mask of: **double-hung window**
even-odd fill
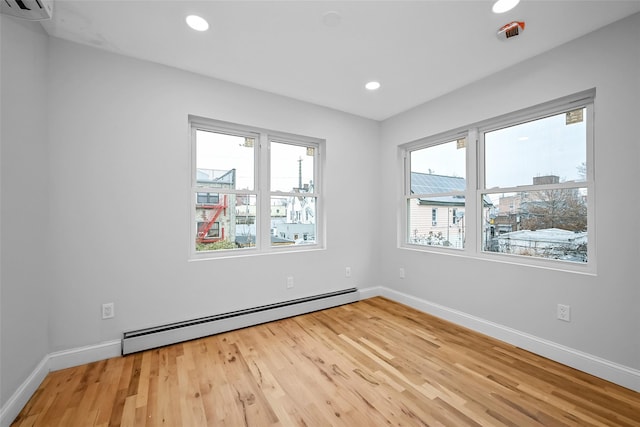
[[[401,220],[405,236],[400,240],[403,247],[441,251],[457,249],[471,256],[515,261],[538,266],[563,266],[570,270],[592,271],[594,264],[594,239],[593,102],[596,91],[590,90],[542,105],[469,126],[444,136],[424,139],[401,147],[404,163],[405,211]]]
[[[320,188],[320,155],[323,141],[313,138],[287,134],[207,119],[190,117],[192,158],[191,179],[191,231],[190,244],[192,257],[199,258],[223,255],[259,253],[317,248],[322,244],[319,216],[322,203]]]

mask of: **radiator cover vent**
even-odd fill
[[[148,328],[125,332],[122,341],[122,355],[133,353],[229,331],[294,316],[358,301],[360,297],[357,288],[349,289],[302,298],[236,311]]]
[[[27,20],[37,21],[44,20],[48,20],[52,18],[53,10],[53,0],[0,0],[0,13]]]

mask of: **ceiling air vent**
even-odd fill
[[[51,19],[53,10],[53,0],[0,0],[0,13],[23,19],[37,21]]]
[[[518,36],[520,33],[524,31],[525,27],[525,22],[513,21],[503,26],[498,30],[497,35],[499,39],[504,40],[514,37]]]

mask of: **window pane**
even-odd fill
[[[484,198],[493,202],[492,209],[486,211],[483,230],[483,245],[485,251],[578,262],[583,263],[587,262],[587,188],[579,188],[533,191],[528,192],[484,194]]]
[[[271,141],[270,158],[271,180],[270,188],[272,192],[313,192],[313,187],[315,148],[311,146],[309,147],[276,142]]]
[[[276,246],[291,245],[312,244],[316,244],[316,197],[310,197],[292,196],[290,197],[271,197],[271,245]]]
[[[196,199],[195,215],[197,230],[195,246],[197,251],[208,251],[223,250],[253,247],[256,243],[256,196],[205,192],[197,192]]]
[[[196,130],[196,178],[197,186],[208,187],[254,190],[254,150],[255,138],[229,135],[210,131]]]
[[[419,198],[407,198],[407,243],[428,246],[443,246],[464,249],[465,235],[464,217],[465,207],[465,201],[464,192],[466,188],[465,176],[466,172],[466,138],[437,145],[410,151],[410,193],[416,195],[425,195]],[[435,196],[446,192],[447,196]]]
[[[210,204],[215,204],[219,203],[219,194],[217,193],[210,193],[206,192],[208,193],[197,193],[197,204],[203,204],[201,205]]]
[[[466,162],[466,138],[416,150],[410,152],[411,176],[411,193],[418,194],[446,193],[465,190]]]
[[[463,196],[450,197],[410,198],[407,205],[408,218],[408,234],[407,243],[412,244],[430,246],[444,246],[463,249],[465,241],[465,200]]]
[[[586,180],[586,109],[580,109],[485,133],[485,188],[506,187],[513,187],[521,185],[543,184],[546,182],[535,182],[536,178],[546,176],[556,176],[560,182]]]

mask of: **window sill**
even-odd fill
[[[248,258],[252,257],[285,254],[293,254],[322,251],[326,249],[320,245],[298,245],[297,247],[277,248],[273,248],[267,251],[259,251],[255,249],[239,249],[224,251],[214,252],[194,253],[189,257],[188,262],[192,262],[207,261],[225,259]]]
[[[407,251],[418,252],[471,259],[489,262],[550,270],[554,271],[592,276],[597,276],[596,266],[592,264],[584,264],[572,263],[565,261],[549,259],[531,259],[517,255],[497,254],[489,254],[485,253],[479,254],[472,254],[462,249],[439,247],[422,247],[406,245],[399,245],[398,249]]]

